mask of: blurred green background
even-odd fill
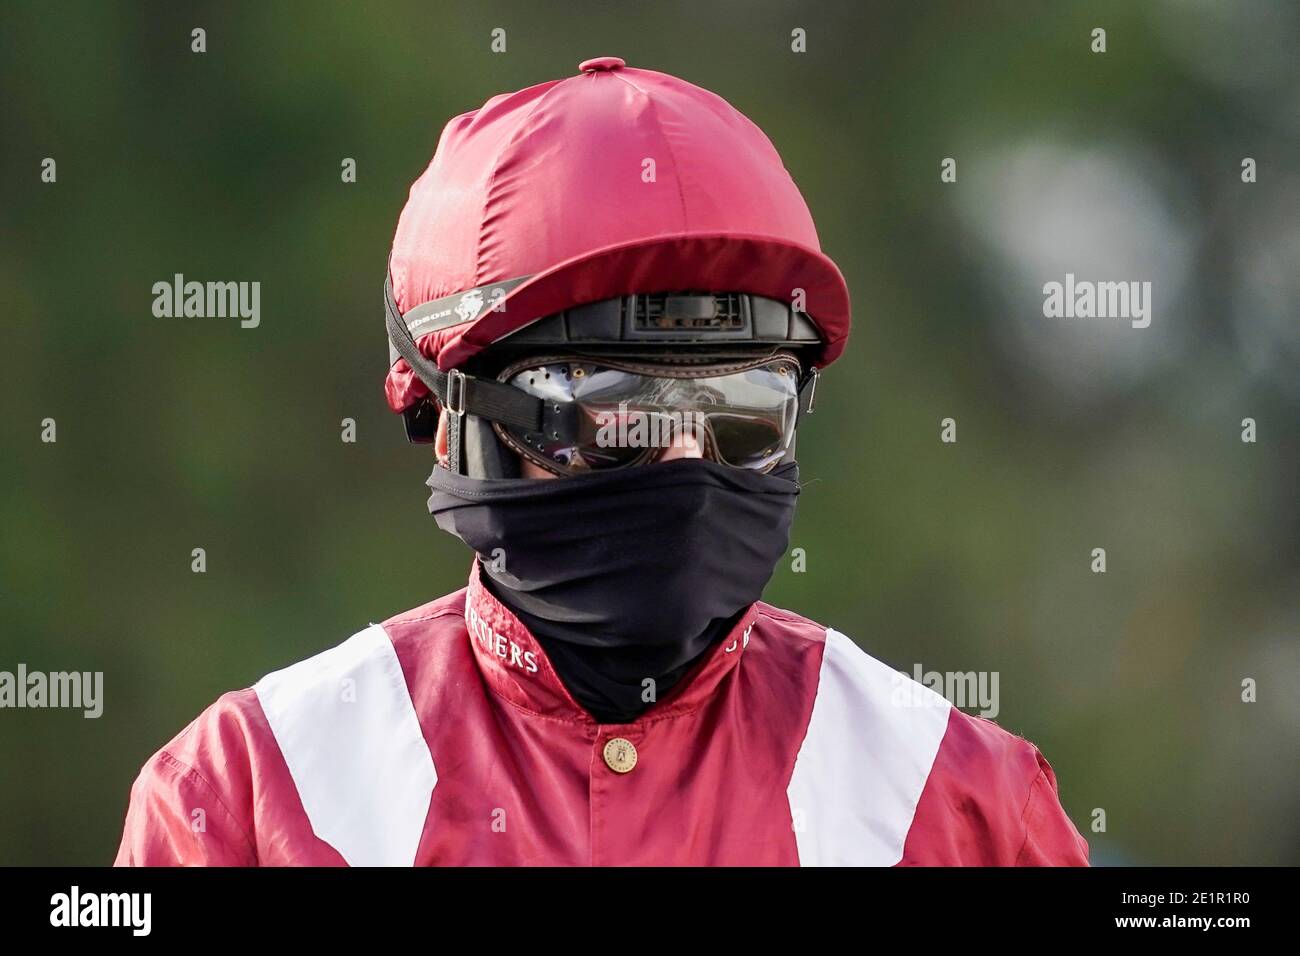
[[[1055,766],[1065,806],[1102,864],[1300,863],[1300,508],[1300,65],[1300,10],[1290,2],[947,3],[565,3],[562,13],[537,3],[6,3],[0,13],[0,272],[4,354],[0,391],[0,669],[105,671],[105,714],[0,709],[0,864],[109,863],[115,851],[130,784],[144,760],[218,695],[464,583],[469,553],[426,516],[428,449],[408,446],[381,398],[385,351],[379,292],[387,249],[408,186],[428,162],[444,122],[495,94],[574,73],[579,60],[604,54],[675,74],[723,95],[760,125],[781,151],[854,295],[855,328],[847,355],[826,375],[799,445],[805,488],[792,544],[807,550],[807,573],[779,568],[766,597],[837,628],[900,669],[999,671],[1002,726],[1033,740]],[[234,319],[154,319],[151,286],[179,272],[190,278],[262,282],[261,327],[242,330]],[[1079,278],[1153,281],[1153,324],[1043,318],[1042,283]],[[191,28],[207,29],[207,53],[190,53]],[[942,158],[958,160],[958,182],[940,183]],[[957,420],[957,444],[939,442],[943,417]],[[1090,572],[1094,547],[1107,548],[1108,573]],[[357,159],[358,182],[340,182],[342,158]],[[43,418],[57,419],[57,444],[39,441]],[[208,573],[191,573],[192,548],[206,548]],[[57,184],[39,181],[44,157],[57,159]],[[1092,28],[1107,29],[1107,53],[1090,52]],[[1242,418],[1258,421],[1258,443],[1240,441]],[[358,421],[358,442],[340,442],[342,418]],[[494,27],[507,29],[507,53],[489,52]],[[1258,161],[1258,183],[1241,182],[1242,158]],[[1258,703],[1241,703],[1242,679],[1258,681]],[[807,30],[807,53],[790,52],[792,29]],[[1091,829],[1094,808],[1106,810],[1106,832]]]

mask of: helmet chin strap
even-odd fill
[[[390,342],[447,413],[448,467],[457,474],[465,474],[464,435],[465,418],[468,414],[531,430],[540,429],[544,404],[542,400],[504,383],[470,376],[455,368],[444,373],[420,352],[396,304],[390,275],[386,275],[384,288],[386,325]]]

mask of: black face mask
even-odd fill
[[[695,458],[554,479],[473,479],[437,467],[427,482],[433,491],[428,506],[440,527],[455,535],[480,555],[485,585],[534,634],[572,695],[602,723],[630,722],[652,704],[642,700],[644,679],[653,677],[659,698],[757,601],[786,549],[799,486],[793,461],[764,475]]]

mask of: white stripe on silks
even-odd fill
[[[412,866],[422,834],[437,774],[392,643],[381,626],[372,625],[336,647],[260,679],[254,688],[292,777],[315,834],[339,852],[350,866]]]
[[[829,629],[812,713],[787,791],[801,866],[892,866],[902,858],[903,848],[921,794],[947,727],[952,705],[940,695],[868,655],[843,634]]]

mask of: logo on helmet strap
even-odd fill
[[[464,293],[455,309],[462,321],[468,322],[477,317],[484,304],[481,290],[477,289]]]

